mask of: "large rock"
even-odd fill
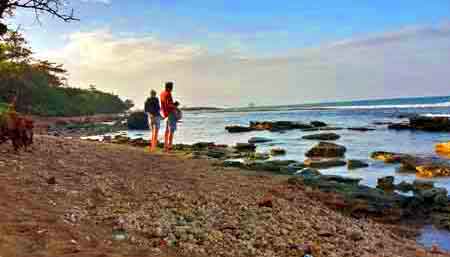
[[[238,143],[233,147],[238,151],[243,151],[254,152],[256,149],[256,145],[248,143]]]
[[[311,125],[299,122],[287,121],[281,121],[269,122],[271,121],[256,122],[252,121],[254,122],[250,122],[250,128],[254,130],[262,130],[277,131],[281,131],[297,129],[302,129],[313,128],[313,126]]]
[[[448,206],[449,203],[448,192],[445,188],[431,188],[433,189],[424,190],[416,192],[416,197],[421,200],[429,204],[444,206]]]
[[[316,157],[333,158],[340,157],[344,157],[346,150],[347,149],[343,146],[332,143],[325,142],[321,142],[315,146],[311,149],[305,154],[308,157],[312,158]]]
[[[431,165],[416,166],[416,175],[420,177],[430,178],[435,177],[445,177],[450,176],[450,165],[436,165],[431,164]]]
[[[326,127],[328,125],[324,122],[320,121],[313,121],[309,123],[314,127],[318,128],[322,127]]]
[[[386,176],[388,177],[383,177],[378,179],[377,182],[377,188],[387,191],[391,191],[394,190],[395,187],[394,182],[395,178],[392,176]]]
[[[224,128],[230,133],[240,133],[253,131],[253,129],[249,127],[239,126],[228,126]]]
[[[436,117],[416,116],[418,117],[413,117],[409,119],[409,123],[412,128],[414,129],[428,131],[450,131],[450,121],[449,117]]]
[[[354,131],[365,132],[369,131],[373,131],[377,130],[373,128],[361,127],[351,127],[347,128],[349,130]]]
[[[319,134],[315,134],[303,136],[302,138],[308,140],[319,140],[330,141],[337,140],[341,137],[337,134],[333,133],[321,133]]]
[[[368,165],[366,162],[359,160],[348,160],[347,165],[348,169],[351,170],[362,168],[369,167],[369,163]]]
[[[428,190],[434,188],[434,182],[430,181],[416,180],[415,179],[412,185],[413,189],[411,190],[416,191]]]
[[[281,148],[274,148],[270,150],[270,154],[273,156],[277,156],[284,155],[286,154],[286,150]]]
[[[133,130],[148,130],[149,128],[147,119],[147,115],[143,112],[134,112],[130,114],[127,119],[127,123],[128,129]]]
[[[249,139],[248,142],[248,143],[252,144],[261,143],[271,142],[273,140],[271,139],[270,139],[262,137],[253,137]]]
[[[376,151],[371,154],[371,158],[376,160],[380,160],[385,162],[386,163],[400,163],[401,161],[406,159],[410,157],[410,156],[405,154],[388,152],[380,151]]]
[[[319,158],[319,159],[314,158],[312,159],[308,159],[304,161],[304,164],[309,167],[319,169],[325,169],[334,167],[345,166],[347,163],[344,161],[340,159],[333,158],[329,159],[323,159]]]

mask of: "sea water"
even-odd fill
[[[401,131],[389,130],[386,125],[375,125],[374,122],[396,122],[407,121],[403,117],[414,114],[432,116],[450,116],[450,97],[429,97],[425,98],[389,99],[378,100],[302,105],[281,106],[257,108],[239,108],[218,112],[186,112],[175,136],[175,143],[216,142],[214,143],[232,145],[239,142],[247,142],[249,138],[257,136],[272,139],[269,143],[257,144],[257,152],[266,152],[275,147],[286,149],[287,154],[276,159],[287,159],[303,161],[308,150],[315,145],[317,141],[302,140],[302,136],[317,133],[294,130],[283,132],[258,131],[246,133],[230,134],[224,128],[229,125],[239,125],[248,126],[250,121],[296,121],[307,122],[318,120],[326,122],[329,126],[346,128],[351,127],[363,127],[374,128],[374,131],[363,132],[347,130],[333,131],[342,137],[335,142],[347,148],[346,158],[362,160],[369,163],[370,167],[349,171],[346,167],[342,167],[320,170],[325,174],[332,174],[362,179],[361,183],[375,187],[378,178],[386,176],[395,176],[395,184],[404,181],[411,182],[417,178],[414,174],[396,173],[397,166],[370,159],[370,154],[375,151],[384,151],[429,156],[437,156],[434,150],[435,144],[450,141],[450,133],[446,132]],[[436,243],[450,251],[450,234],[428,227],[424,231],[418,241],[427,246]],[[450,178],[437,178],[428,180],[434,181],[437,187],[445,187],[450,193]],[[150,137],[150,131],[129,131],[128,135],[133,138],[140,137],[146,138]]]

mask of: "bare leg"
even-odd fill
[[[151,151],[155,151],[157,146],[158,140],[158,134],[159,130],[155,127],[154,129],[153,127],[152,134]]]
[[[171,132],[169,134],[169,150],[168,148],[169,152],[172,148],[173,142],[173,138],[174,134],[175,133]]]
[[[169,146],[169,139],[170,131],[167,127],[165,131],[164,144],[164,151],[167,152],[168,152]]]

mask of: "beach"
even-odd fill
[[[0,225],[0,256],[302,256],[306,250],[311,250],[314,256],[443,256],[436,253],[432,255],[416,244],[414,239],[396,229],[363,218],[355,219],[336,212],[309,196],[314,193],[305,187],[289,184],[286,177],[222,167],[212,160],[193,159],[184,155],[150,154],[143,148],[66,139],[48,136],[37,136],[32,153],[13,153],[8,144],[0,146],[1,185],[0,204],[4,220]]]

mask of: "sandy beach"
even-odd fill
[[[31,152],[14,153],[8,144],[0,146],[0,208],[2,215],[0,226],[0,256],[271,256],[301,256],[311,249],[313,257],[322,256],[446,256],[428,253],[412,240],[392,231],[388,227],[369,220],[348,217],[327,208],[307,195],[312,193],[302,187],[288,184],[286,176],[273,176],[217,166],[213,161],[191,159],[178,155],[150,154],[141,148],[58,138],[47,136],[38,136]]]

